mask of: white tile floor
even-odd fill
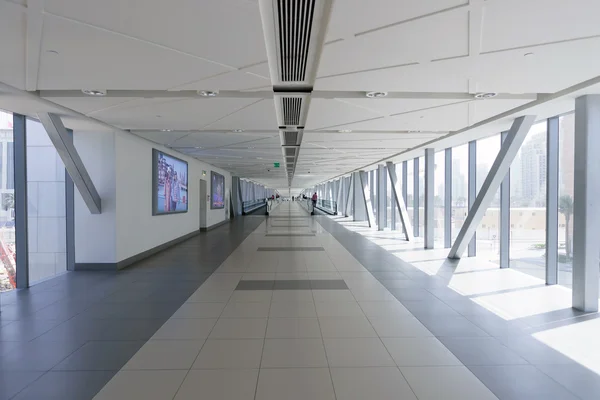
[[[203,398],[214,400],[389,400],[393,399],[446,400],[483,400],[496,398],[456,357],[339,243],[310,218],[310,227],[270,227],[270,223],[285,225],[286,220],[270,218],[253,233],[156,333],[96,396],[95,400],[187,400]],[[349,290],[234,290],[241,280],[270,280],[275,279],[344,279]],[[279,247],[323,247],[325,251],[286,252],[256,251],[258,247]],[[278,210],[279,216],[306,216],[297,204],[284,203]],[[266,233],[308,233],[315,230],[316,236],[265,236]]]

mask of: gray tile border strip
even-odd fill
[[[241,280],[235,290],[315,290],[347,290],[348,287],[344,280]]]
[[[322,247],[259,247],[258,246],[257,251],[280,251],[285,252],[306,251],[324,251],[326,250]]]
[[[313,233],[282,233],[278,234],[272,233],[268,233],[264,236],[273,237],[314,237],[317,236]]]

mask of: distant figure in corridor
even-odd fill
[[[312,197],[312,201],[313,209],[315,208],[317,201],[317,193],[315,192]]]

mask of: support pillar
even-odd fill
[[[444,182],[445,187],[444,190],[444,248],[451,248],[452,242],[452,148],[447,148],[445,151],[445,171]]]
[[[452,247],[448,256],[450,258],[460,258],[466,249],[483,217],[485,212],[491,203],[504,178],[509,171],[511,165],[535,120],[535,116],[531,115],[517,118],[513,123],[507,135],[506,139],[487,176],[459,233],[455,242]]]
[[[378,165],[377,172],[377,188],[376,186],[377,194],[377,226],[379,231],[385,230],[386,222],[386,198],[385,165]]]
[[[413,178],[412,176],[413,182],[413,224],[414,236],[417,237],[420,235],[419,228],[419,207],[420,201],[419,178],[419,159],[418,157],[414,159]]]
[[[364,204],[364,194],[361,182],[360,172],[353,172],[352,175],[352,209],[353,221],[367,221],[367,212],[366,208]]]
[[[476,141],[472,141],[468,143],[468,211],[468,215],[470,214],[477,195],[476,178]],[[468,256],[472,257],[476,256],[476,230],[472,233],[472,237],[468,245]],[[463,225],[467,223],[465,221]]]
[[[406,197],[399,194],[400,190],[396,173],[395,165],[391,162],[387,162],[387,169],[390,179],[391,186],[392,192],[393,207],[396,207],[398,209],[402,226],[403,232],[407,241],[413,241],[412,229],[408,213],[406,206]],[[403,168],[403,173],[405,174],[407,168]],[[406,183],[403,187],[406,188]]]
[[[427,249],[434,249],[434,244],[434,188],[435,184],[434,180],[435,160],[435,149],[431,148],[427,148],[425,152],[424,198],[424,247]]]
[[[577,98],[575,104],[574,192],[573,219],[573,280],[572,293],[573,307],[579,310],[587,312],[598,312],[599,282],[599,274],[598,259],[600,251],[600,159],[598,155],[600,151],[600,95],[588,95]]]
[[[510,168],[501,184],[500,189],[500,252],[499,256],[500,262],[500,268],[510,268]],[[501,145],[503,145],[509,132],[502,132],[501,137]]]
[[[16,283],[18,289],[28,288],[29,286],[28,222],[27,218],[28,214],[27,185],[27,148],[26,119],[25,115],[13,114],[14,165],[15,227],[16,267]]]

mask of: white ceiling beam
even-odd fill
[[[26,61],[25,66],[26,70],[25,77],[25,88],[28,92],[37,90],[40,62],[40,55],[42,42],[43,28],[43,13],[45,0],[28,0],[27,4],[26,23]]]

